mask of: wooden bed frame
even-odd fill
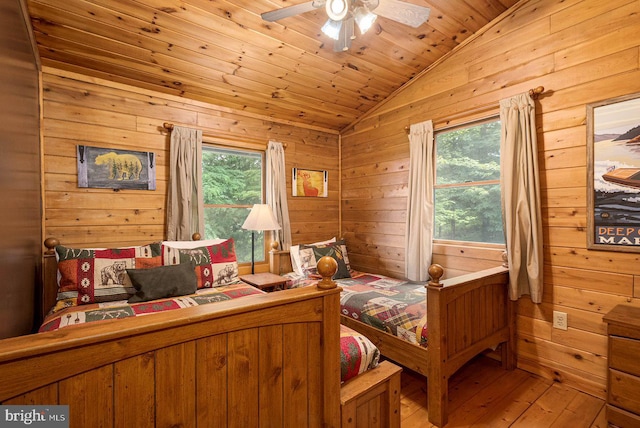
[[[400,428],[400,368],[387,362],[340,385],[339,336],[339,288],[327,285],[265,294],[140,317],[84,325],[0,341],[0,403],[7,405],[69,405],[71,427],[101,426],[106,427],[158,427],[165,426],[234,427],[261,426],[327,427],[386,426]],[[57,264],[52,250],[58,241],[49,239],[43,265],[42,308],[50,309],[55,301]]]
[[[448,391],[448,380],[456,371],[475,356],[489,349],[499,346],[502,365],[507,369],[514,369],[514,353],[513,305],[508,296],[508,267],[501,266],[441,281],[444,271],[440,265],[432,265],[429,270],[432,279],[427,286],[427,324],[429,333],[428,348],[415,345],[349,317],[341,315],[341,322],[368,337],[380,350],[382,355],[427,377],[428,411],[429,421],[436,426],[443,426],[447,423]],[[289,251],[271,250],[271,271],[280,274],[292,272]]]

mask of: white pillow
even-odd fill
[[[290,246],[290,253],[292,268],[295,273],[301,276],[305,276],[305,272],[302,269],[302,262],[300,257],[299,246],[301,245]],[[308,244],[303,245],[319,245],[331,243],[336,242],[336,238],[334,237],[325,241]]]
[[[178,249],[192,249],[206,246],[217,245],[227,240],[225,239],[220,239],[216,238],[216,239],[201,240],[193,241],[163,241],[162,244],[163,245]]]

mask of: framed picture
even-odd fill
[[[640,252],[640,93],[616,98],[587,105],[588,193],[588,209],[587,213],[588,231],[587,245],[589,249],[632,252]]]
[[[112,149],[78,145],[77,152],[78,187],[151,190],[156,190],[156,169],[154,153]]]
[[[328,197],[328,172],[321,170],[313,170],[293,168],[292,177],[292,196],[311,197]]]

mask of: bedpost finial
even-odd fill
[[[329,289],[336,288],[337,286],[336,282],[332,280],[333,275],[337,272],[338,266],[337,261],[331,257],[325,256],[318,260],[317,265],[317,269],[318,273],[322,276],[322,280],[317,283],[317,287],[321,289]]]
[[[192,234],[192,239],[193,241],[197,241],[201,240],[201,236],[199,232],[196,232]]]
[[[437,264],[433,264],[429,267],[428,271],[429,275],[430,275],[431,279],[428,284],[428,285],[436,287],[442,287],[442,283],[440,282],[440,278],[442,277],[444,273],[444,269],[441,265]]]
[[[271,242],[270,246],[272,251],[278,251],[279,246],[279,242],[274,240],[274,241]]]
[[[56,246],[60,244],[59,240],[58,239],[53,237],[50,237],[46,239],[45,238],[44,245],[47,249],[46,253],[48,254],[52,254],[53,253]]]

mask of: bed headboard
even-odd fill
[[[56,304],[58,291],[57,278],[57,262],[55,254],[55,247],[61,243],[57,238],[51,237],[44,240],[44,245],[46,249],[43,255],[42,282],[42,288],[38,293],[39,300],[38,302],[39,308],[37,308],[40,318],[38,321],[41,322],[48,313],[51,308]],[[192,235],[192,240],[197,241],[201,239],[201,235],[197,232]]]

